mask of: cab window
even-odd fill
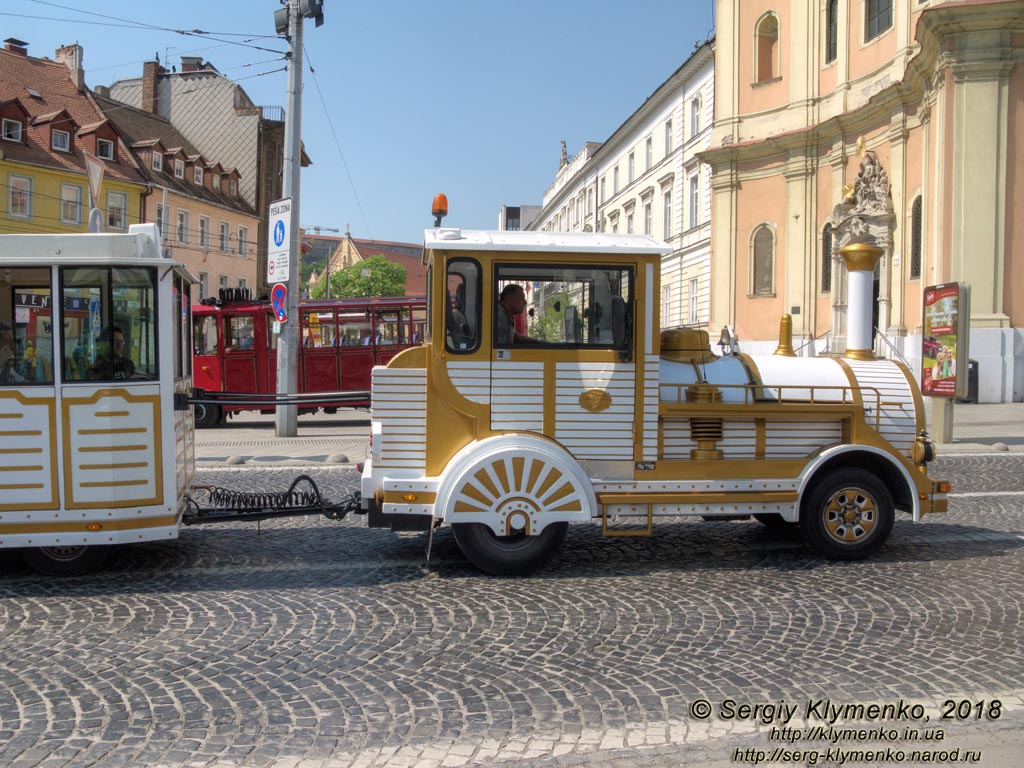
[[[579,348],[602,348],[628,351],[632,334],[633,272],[631,267],[593,267],[569,265],[505,264],[495,265],[496,312],[506,312],[498,303],[498,296],[510,285],[520,286],[525,297],[525,309],[516,321],[515,345],[535,343],[539,345]],[[498,338],[499,323],[495,322],[495,347],[509,346],[508,340]]]
[[[451,352],[466,353],[474,351],[478,348],[480,335],[481,271],[479,264],[475,260],[459,258],[449,261],[447,276],[446,321],[446,348]]]

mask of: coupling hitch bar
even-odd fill
[[[202,485],[192,486],[199,498],[189,495],[187,508],[181,521],[186,525],[193,525],[237,521],[247,521],[256,522],[268,519],[321,514],[331,520],[341,520],[350,512],[360,512],[360,493],[356,491],[345,495],[338,503],[328,503],[324,501],[314,481],[307,475],[299,475],[285,492],[245,492],[216,486]],[[309,489],[297,490],[297,486],[304,481]],[[206,506],[201,506],[200,501],[206,502]]]

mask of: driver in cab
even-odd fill
[[[129,379],[135,374],[135,366],[132,360],[124,354],[125,348],[125,338],[123,330],[119,326],[113,325],[104,329],[98,338],[97,355],[90,369],[90,375],[93,380],[124,380]]]
[[[536,341],[529,337],[515,331],[515,317],[525,312],[527,302],[523,286],[518,284],[509,284],[504,287],[499,297],[496,322],[497,346],[506,346],[516,343],[530,343]]]

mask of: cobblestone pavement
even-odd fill
[[[366,529],[361,517],[338,522],[308,518],[183,530],[180,540],[120,548],[107,571],[88,577],[48,581],[32,574],[9,552],[0,552],[0,766],[410,766],[723,766],[770,759],[775,748],[814,750],[817,765],[837,765],[842,758],[825,750],[911,749],[982,751],[981,766],[1018,765],[1024,742],[1024,455],[1005,454],[942,458],[935,473],[956,482],[951,512],[917,524],[900,519],[887,548],[867,562],[844,564],[817,559],[792,534],[750,522],[668,521],[649,539],[603,539],[596,526],[574,525],[558,563],[528,579],[499,579],[481,575],[465,562],[446,528],[435,535],[432,566],[424,563],[426,536]],[[882,703],[924,707],[881,722],[847,713],[836,720],[839,727],[877,729],[867,740],[808,734],[809,728],[830,723],[813,701],[837,705]],[[202,481],[247,490],[284,489],[296,467],[203,469]],[[332,498],[355,482],[350,465],[307,470]],[[762,709],[752,718],[727,717],[729,702],[797,706],[791,721]],[[932,739],[888,744],[881,725]],[[801,742],[778,741],[771,728],[800,728]],[[708,720],[697,719],[702,699],[713,706]],[[954,701],[953,719],[941,720],[946,699]]]

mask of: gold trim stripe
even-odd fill
[[[23,414],[19,413],[0,413],[0,419],[18,419],[23,418]]]
[[[405,491],[385,491],[384,496],[384,503],[388,503],[400,505],[415,504],[434,504],[436,501],[436,493],[432,492],[424,492],[407,490]],[[415,501],[410,502],[403,498],[406,495],[416,495]]]
[[[76,434],[83,435],[102,435],[119,434],[142,433],[148,432],[147,427],[130,427],[126,428],[94,429],[79,429]]]
[[[45,488],[44,484],[40,483],[27,483],[23,484],[0,484],[0,490],[15,490],[36,489]],[[5,508],[8,508],[13,505],[6,505]],[[45,509],[49,507],[41,507]]]
[[[0,448],[0,454],[12,454],[35,453],[43,453],[43,448],[31,448],[27,447],[25,448]]]
[[[0,431],[0,437],[29,436],[39,436],[43,434],[41,430],[12,430],[10,431]]]
[[[799,494],[791,491],[762,491],[709,492],[605,493],[597,493],[597,503],[603,505],[638,504],[658,504],[761,503],[795,502]]]
[[[126,410],[120,411],[108,411],[96,412],[94,415],[98,417],[118,417],[129,416],[130,412]]]
[[[127,469],[130,468],[144,468],[149,466],[149,462],[128,462],[124,463],[87,464],[80,464],[78,469],[85,470]]]
[[[131,486],[148,485],[150,480],[142,479],[144,480],[130,480],[122,481],[100,482],[80,482],[80,487],[98,488],[119,487]]]
[[[39,471],[45,468],[41,465],[27,465],[25,466],[0,466],[0,472],[22,472]]]
[[[144,450],[150,446],[142,445],[126,445],[124,446],[94,446],[90,447],[86,446],[81,447],[77,450],[82,453],[93,452],[135,451]]]
[[[88,533],[86,526],[96,521],[77,521],[71,522],[18,523],[0,524],[0,535],[6,535],[40,533]],[[137,519],[115,520],[102,520],[102,531],[121,531],[174,526],[178,525],[175,515]]]

